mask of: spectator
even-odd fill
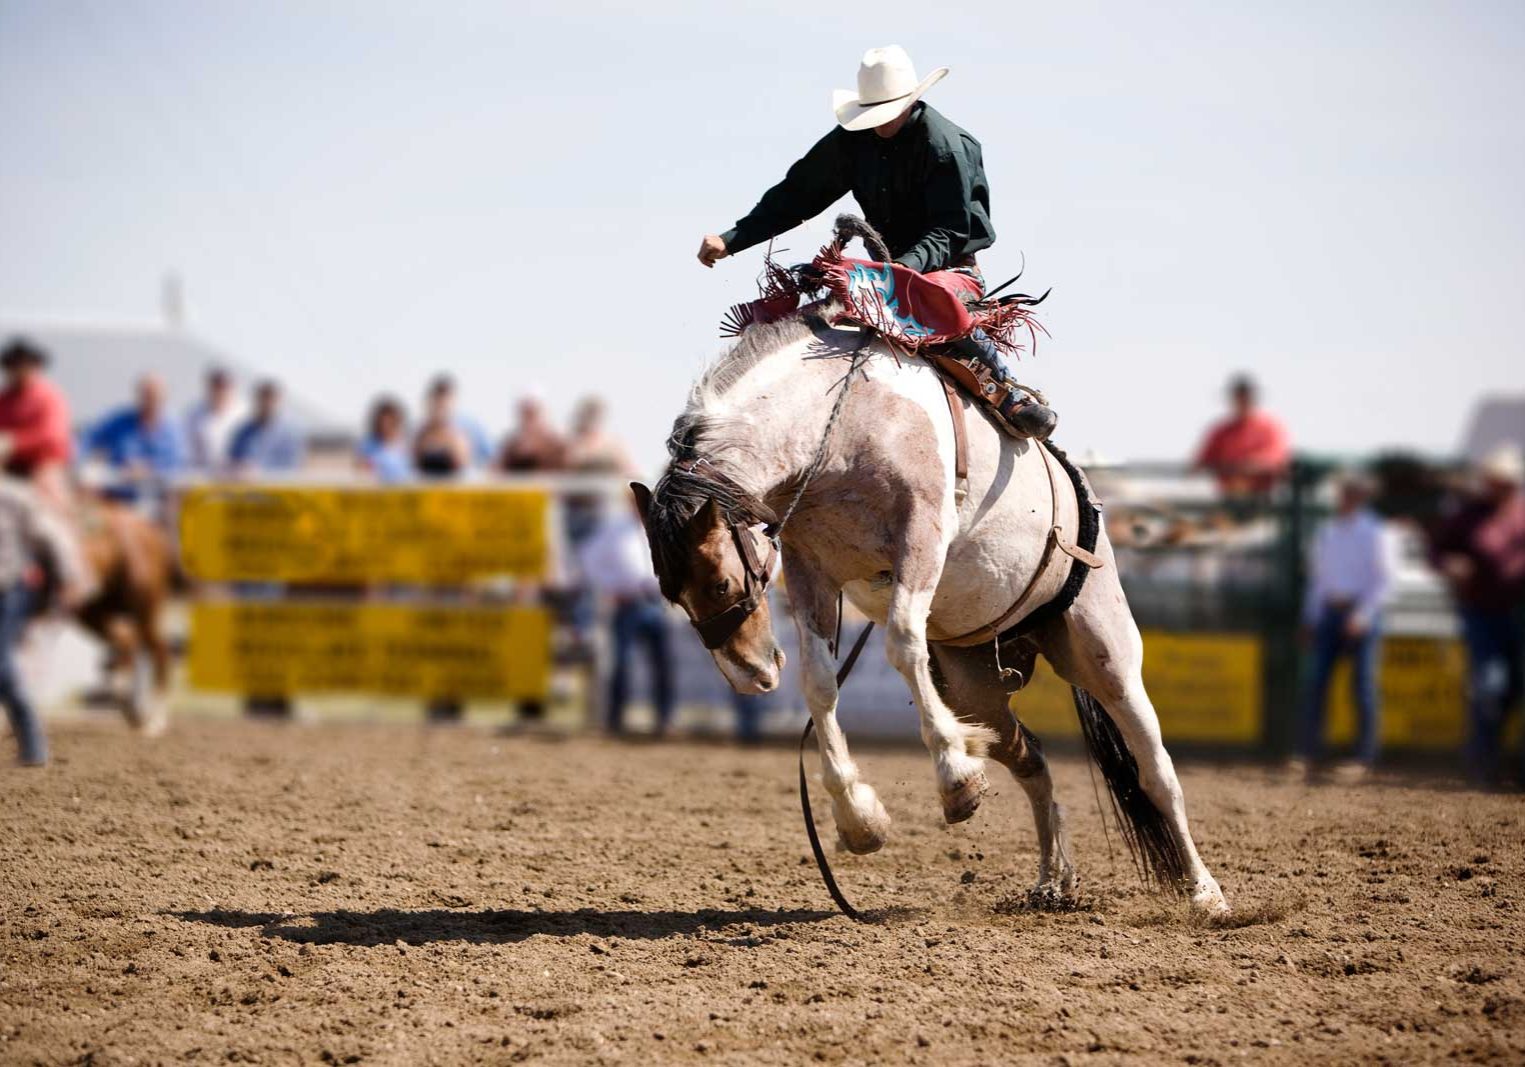
[[[187,461],[186,443],[180,426],[168,415],[163,380],[153,374],[146,374],[137,381],[135,403],[106,417],[84,437],[82,451],[85,457],[102,456],[116,474],[136,483],[171,476],[184,468]],[[114,488],[112,495],[136,500],[140,490],[137,484]]]
[[[637,644],[644,646],[651,672],[658,735],[665,733],[670,724],[674,707],[672,655],[670,651],[666,609],[652,567],[646,536],[632,505],[602,518],[590,536],[578,547],[577,559],[584,581],[593,588],[609,617],[612,661],[606,708],[606,727],[614,734],[623,733],[632,655]]]
[[[1435,531],[1430,547],[1432,562],[1446,579],[1456,602],[1469,661],[1469,703],[1470,733],[1466,752],[1469,772],[1476,781],[1493,784],[1497,777],[1504,720],[1525,694],[1525,631],[1520,617],[1525,598],[1525,460],[1517,444],[1504,444],[1483,460],[1478,470],[1480,486],[1476,494]],[[1525,776],[1525,756],[1523,752],[1518,770]]]
[[[299,431],[287,421],[280,411],[282,396],[280,385],[272,380],[264,380],[255,387],[254,413],[239,426],[229,444],[229,459],[233,467],[242,472],[291,472],[301,467],[305,457],[305,444]]]
[[[61,522],[51,510],[40,505],[37,496],[20,480],[0,477],[0,696],[18,744],[21,765],[42,766],[48,762],[48,747],[39,718],[24,689],[15,654],[28,620],[39,571],[38,562],[45,555],[56,571],[60,586],[60,598],[65,606],[75,607],[89,595],[86,573],[73,539],[64,534]]]
[[[605,407],[600,398],[589,396],[580,401],[574,415],[572,432],[565,445],[565,464],[569,470],[583,473],[634,476],[638,474],[622,443],[604,428]],[[563,500],[566,533],[574,552],[599,524],[603,501],[602,495],[595,492],[570,492]],[[592,590],[585,586],[571,591],[569,607],[570,621],[582,639],[591,632],[596,618],[596,603]]]
[[[439,378],[430,386],[425,398],[426,412],[424,421],[415,435],[413,446],[413,462],[419,474],[428,478],[453,477],[469,469],[472,464],[473,451],[470,440],[454,410],[454,396],[453,385],[448,378]]]
[[[498,458],[498,469],[507,472],[559,471],[565,468],[567,451],[566,444],[547,419],[541,400],[536,395],[525,395],[518,405],[518,424],[505,440]]]
[[[70,408],[60,390],[43,375],[49,360],[48,353],[22,338],[12,340],[0,354],[0,369],[4,376],[4,387],[0,391],[0,455],[5,472],[29,480],[48,503],[68,511],[72,501],[66,469],[73,456]]]
[[[185,436],[190,466],[199,471],[215,474],[222,472],[228,464],[231,438],[246,415],[243,406],[238,399],[231,374],[224,368],[213,366],[205,375],[205,396],[189,409],[185,417]]]
[[[576,471],[594,473],[608,473],[633,476],[638,473],[625,447],[605,426],[606,405],[599,398],[590,396],[580,401],[574,415],[572,431],[565,447],[567,468]]]
[[[1336,663],[1348,655],[1352,665],[1352,693],[1360,721],[1354,761],[1339,768],[1344,777],[1363,777],[1376,762],[1380,735],[1377,677],[1381,647],[1382,613],[1390,592],[1396,561],[1396,546],[1383,520],[1369,506],[1371,487],[1363,477],[1350,472],[1339,479],[1337,513],[1317,531],[1312,547],[1310,577],[1303,612],[1302,639],[1312,649],[1312,665],[1304,707],[1298,759],[1293,764],[1300,770],[1322,755],[1328,688]]]
[[[357,465],[383,484],[394,484],[410,480],[413,474],[412,457],[407,441],[404,410],[400,401],[390,396],[382,396],[375,401],[368,418],[366,435],[358,447],[356,458]]]
[[[1197,454],[1195,465],[1210,471],[1216,476],[1220,491],[1227,496],[1242,496],[1266,493],[1283,477],[1290,463],[1289,437],[1281,421],[1258,407],[1258,386],[1247,376],[1241,375],[1230,381],[1229,394],[1232,407],[1231,415],[1211,428]]]
[[[492,440],[479,422],[458,410],[456,402],[457,387],[453,378],[447,374],[440,374],[434,378],[426,392],[426,406],[441,405],[448,420],[468,443],[470,463],[465,466],[486,466],[491,463],[493,456]]]

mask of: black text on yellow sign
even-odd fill
[[[1262,740],[1265,716],[1262,640],[1256,635],[1145,631],[1143,677],[1166,741],[1253,746]],[[1466,679],[1464,649],[1454,637],[1394,636],[1384,640],[1379,676],[1381,743],[1386,746],[1436,749],[1457,746],[1465,736]],[[1068,686],[1044,664],[1027,687],[1013,697],[1010,705],[1019,718],[1041,736],[1079,736]],[[1354,737],[1355,714],[1349,693],[1349,662],[1341,664],[1331,685],[1326,740],[1333,746],[1348,744]],[[1304,713],[1305,692],[1297,690],[1294,703],[1281,711],[1294,719]]]
[[[341,583],[383,582],[449,584],[496,576],[539,578],[547,571],[549,496],[545,489],[501,486],[431,487],[206,487],[191,488],[182,500],[179,523],[182,563],[191,578],[206,581]]]
[[[548,690],[551,658],[551,620],[540,606],[370,602],[206,600],[192,605],[189,678],[192,688],[256,695],[340,692],[370,693],[429,698],[451,697],[482,700],[544,700]]]

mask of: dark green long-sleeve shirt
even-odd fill
[[[907,124],[892,138],[881,138],[872,130],[850,132],[837,126],[790,168],[783,180],[763,195],[755,208],[721,237],[731,254],[781,234],[824,210],[850,190],[870,224],[883,236],[895,261],[923,273],[955,266],[961,257],[991,246],[996,236],[990,219],[989,192],[979,141],[924,103],[917,103]]]

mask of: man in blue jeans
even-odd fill
[[[74,541],[55,516],[22,481],[0,477],[0,698],[18,745],[21,765],[42,766],[48,762],[48,747],[40,719],[25,690],[15,655],[29,619],[34,590],[40,583],[39,561],[45,558],[56,570],[62,603],[74,606],[86,597],[86,571]]]
[[[1469,774],[1477,783],[1492,785],[1498,780],[1504,722],[1525,696],[1525,627],[1520,619],[1525,600],[1525,460],[1518,445],[1505,444],[1486,457],[1477,470],[1479,491],[1437,530],[1431,545],[1431,560],[1448,581],[1457,606],[1469,662],[1469,736],[1466,753]],[[1525,784],[1525,753],[1520,753],[1518,771]]]
[[[645,650],[650,668],[658,736],[666,732],[674,710],[673,665],[666,608],[652,566],[645,533],[632,507],[612,508],[602,502],[595,526],[576,549],[582,576],[610,617],[612,667],[607,697],[606,728],[615,735],[624,731],[624,711],[628,702],[631,661],[638,646]]]
[[[1392,541],[1384,522],[1368,505],[1371,489],[1363,477],[1350,472],[1339,478],[1337,513],[1316,532],[1310,560],[1310,579],[1303,612],[1303,641],[1313,654],[1294,770],[1304,771],[1322,756],[1328,687],[1339,659],[1349,656],[1352,666],[1353,695],[1359,718],[1355,759],[1339,766],[1340,776],[1353,779],[1365,776],[1377,759],[1380,731],[1377,679],[1381,650],[1381,613],[1389,594],[1395,561]]]

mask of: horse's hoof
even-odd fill
[[[950,825],[965,821],[972,817],[978,809],[982,799],[989,787],[987,778],[982,770],[977,770],[953,790],[942,795],[942,799],[945,821]]]
[[[169,724],[168,710],[164,705],[156,703],[145,706],[130,701],[126,707],[126,716],[131,727],[141,736],[147,738],[156,738],[165,734]]]
[[[840,841],[847,850],[858,855],[870,854],[882,848],[887,840],[891,823],[891,819],[871,787],[859,781],[852,789],[851,807],[837,808],[834,804],[834,815]]]
[[[880,850],[887,841],[887,835],[872,828],[864,828],[851,834],[839,827],[838,838],[841,845],[848,851],[857,855],[867,855]]]
[[[1227,916],[1231,910],[1221,889],[1214,879],[1208,878],[1197,886],[1191,894],[1191,904],[1194,910],[1209,916]]]

